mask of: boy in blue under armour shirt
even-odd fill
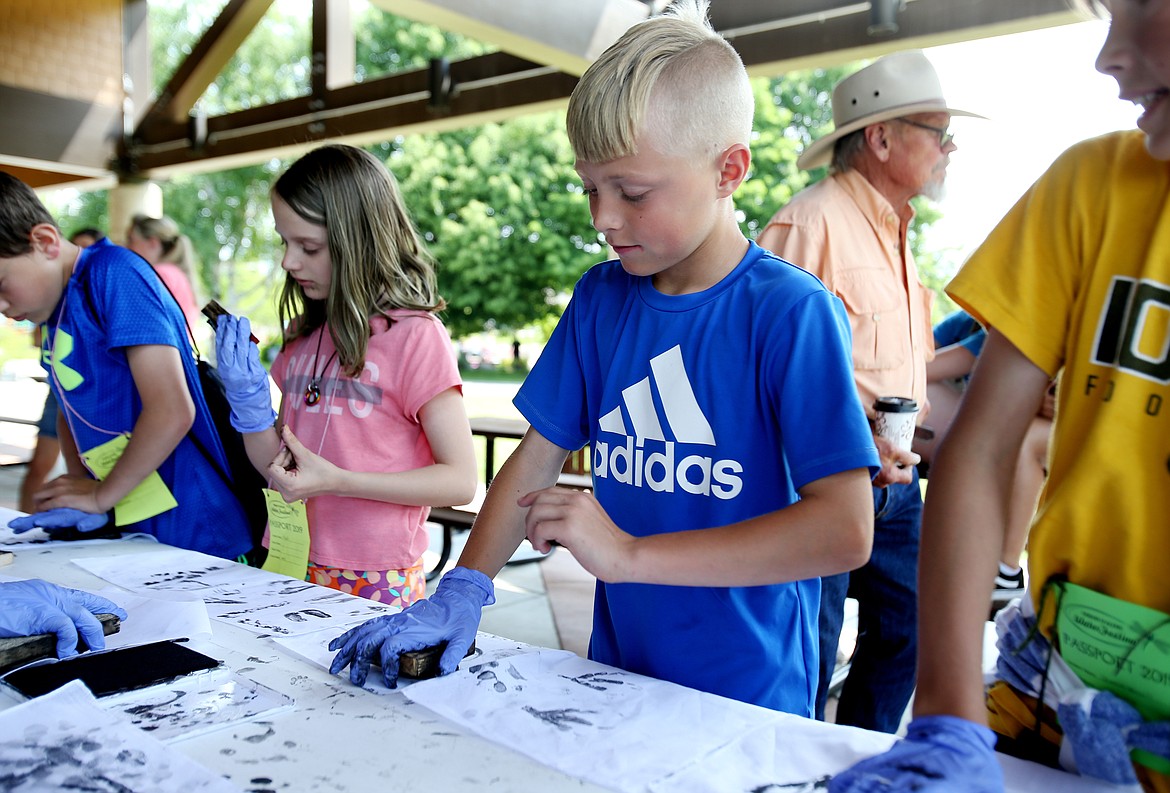
[[[65,239],[36,194],[19,179],[0,171],[0,312],[12,319],[43,323],[42,360],[49,371],[49,386],[59,405],[58,431],[68,472],[34,493],[35,514],[14,519],[9,525],[20,532],[39,526],[55,536],[64,528],[90,532],[108,524],[107,510],[113,510],[116,526],[126,531],[148,533],[169,545],[234,559],[251,549],[250,529],[240,503],[191,437],[196,437],[224,471],[226,460],[202,393],[183,314],[147,261],[105,239],[83,249]]]
[[[706,23],[707,2],[688,0],[630,29],[585,72],[569,101],[567,125],[595,226],[619,257],[590,269],[576,286],[571,303],[514,402],[533,427],[496,477],[456,569],[445,575],[433,597],[400,614],[365,624],[334,640],[334,672],[352,662],[351,679],[363,681],[374,653],[379,655],[388,684],[394,684],[398,653],[449,640],[440,669],[451,672],[473,638],[481,607],[493,601],[491,579],[526,536],[539,551],[560,543],[598,579],[590,657],[600,662],[749,702],[810,717],[817,684],[818,577],[859,567],[868,558],[872,537],[870,474],[879,462],[852,380],[849,326],[841,305],[814,277],[748,242],[736,223],[732,196],[749,171],[753,97],[739,55]],[[594,494],[553,487],[567,454],[590,443]]]

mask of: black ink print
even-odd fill
[[[625,674],[617,671],[593,672],[573,677],[562,675],[560,677],[582,686],[599,691],[608,691],[610,687],[626,685],[626,681],[619,679]]]
[[[176,705],[186,696],[185,692],[178,690],[169,692],[169,698],[162,701],[135,705],[125,708],[124,711],[139,728],[149,732],[158,729],[158,722],[173,718],[173,712],[164,712],[169,708]]]
[[[828,790],[832,775],[828,775],[804,782],[788,783],[771,783],[751,788],[746,793],[771,793],[775,791],[791,791],[795,793],[809,793],[820,790]]]
[[[299,611],[289,612],[283,615],[287,619],[296,622],[306,622],[307,620],[305,615],[325,619],[331,618],[331,615],[319,609],[304,609]]]
[[[227,621],[232,621],[244,616],[264,611],[270,609],[279,609],[292,604],[289,600],[275,603],[264,604],[244,609],[232,611],[224,612],[218,615],[216,619]],[[253,620],[248,623],[261,625]]]
[[[486,670],[477,675],[477,680],[486,683],[491,681],[495,681],[492,685],[495,691],[500,693],[504,693],[508,690],[506,685],[498,679],[495,673],[489,670]]]
[[[292,583],[282,584],[276,587],[274,594],[286,596],[291,595],[314,588],[317,585],[307,582],[290,582]]]
[[[275,735],[275,731],[269,722],[257,722],[257,724],[264,726],[267,728],[265,733],[261,734],[251,735],[243,737],[243,740],[255,744],[260,743]]]
[[[592,722],[585,719],[576,714],[583,713],[592,713],[596,711],[582,711],[575,709],[559,709],[543,711],[526,705],[523,710],[541,721],[562,731],[571,731],[570,724],[578,724],[589,727],[593,726]]]

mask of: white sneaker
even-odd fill
[[[994,596],[998,599],[1002,599],[1022,595],[1025,590],[1026,584],[1023,568],[1022,567],[1013,574],[1005,574],[1001,569],[997,574],[995,578],[995,589]]]

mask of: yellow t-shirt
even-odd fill
[[[1063,367],[1050,452],[1050,473],[1029,538],[1028,562],[1034,601],[1050,576],[1063,573],[1071,581],[1112,596],[1163,611],[1170,611],[1170,335],[1170,166],[1148,156],[1140,131],[1114,133],[1078,144],[1064,153],[1018,202],[948,286],[948,292],[983,323],[999,330],[1030,360],[1052,376]]]

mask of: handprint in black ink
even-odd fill
[[[543,722],[563,731],[571,731],[570,724],[578,724],[589,727],[593,726],[592,722],[576,714],[585,714],[592,713],[596,711],[583,711],[575,709],[569,709],[539,710],[530,706],[525,706],[523,710]]]
[[[624,673],[616,671],[608,671],[604,672],[592,672],[573,677],[561,675],[561,677],[572,682],[597,691],[607,691],[609,687],[625,685],[627,681],[620,679]]]

